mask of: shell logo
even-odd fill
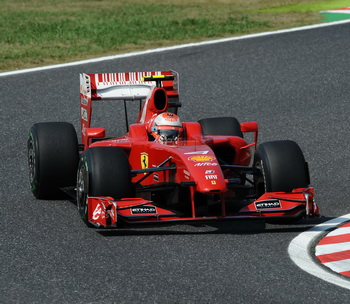
[[[197,162],[201,162],[210,161],[214,160],[214,157],[202,155],[198,155],[190,157],[187,159],[190,160]]]

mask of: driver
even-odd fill
[[[151,129],[151,135],[156,139],[154,140],[165,141],[175,141],[178,139],[182,132],[182,124],[180,118],[175,114],[169,112],[165,112],[158,115],[153,122]]]

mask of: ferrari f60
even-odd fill
[[[258,124],[254,122],[239,123],[235,117],[218,117],[204,118],[197,121],[181,121],[177,114],[180,106],[178,86],[179,76],[175,71],[159,71],[100,74],[80,74],[80,92],[81,144],[72,124],[65,122],[36,123],[30,129],[28,144],[28,157],[31,190],[37,199],[55,199],[62,191],[74,194],[80,216],[87,225],[93,227],[117,227],[121,224],[194,222],[229,221],[252,219],[275,220],[290,220],[319,215],[319,210],[314,200],[314,189],[310,186],[308,166],[300,148],[294,141],[286,140],[266,142],[258,145]],[[127,102],[139,100],[140,110],[136,122],[131,124],[126,121],[127,133],[121,137],[106,137],[106,129],[91,127],[91,122],[93,103],[111,100],[124,103],[127,118]],[[249,143],[244,137],[252,138]]]

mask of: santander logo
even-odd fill
[[[189,160],[197,162],[205,162],[212,161],[216,158],[209,156],[201,155],[198,155],[190,157],[187,159]]]

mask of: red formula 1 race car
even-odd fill
[[[80,74],[81,144],[78,144],[76,132],[72,124],[63,122],[35,123],[30,130],[28,144],[28,156],[31,189],[36,198],[56,198],[61,190],[74,192],[80,216],[88,226],[109,228],[123,224],[216,221],[255,219],[276,220],[287,220],[320,215],[314,200],[314,190],[310,187],[308,167],[300,148],[295,142],[287,140],[267,142],[257,146],[258,126],[256,122],[239,123],[234,117],[218,117],[201,119],[197,122],[181,122],[177,114],[180,105],[178,90],[178,74],[172,71],[101,74]],[[124,103],[127,118],[127,101],[140,100],[140,110],[136,123],[128,125],[126,136],[115,138],[106,138],[105,128],[91,128],[92,103],[113,100]],[[252,142],[247,142],[242,134],[251,132]]]

